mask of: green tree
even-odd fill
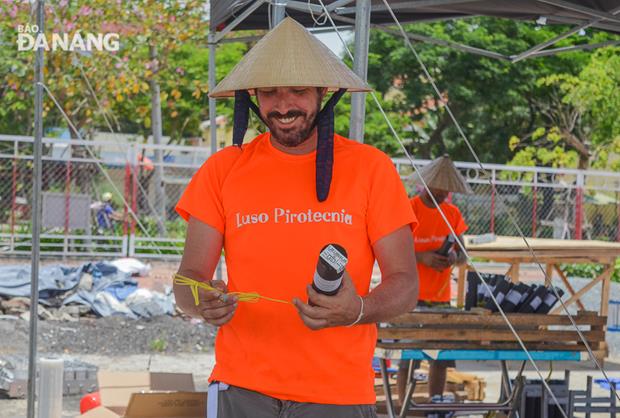
[[[45,52],[45,82],[79,130],[87,132],[97,129],[108,130],[106,119],[110,121],[115,131],[134,133],[145,137],[150,134],[150,96],[149,81],[156,77],[161,89],[162,112],[164,133],[177,141],[184,136],[198,136],[200,121],[208,117],[208,74],[207,15],[204,2],[196,0],[176,0],[109,3],[105,0],[60,1],[46,4],[46,37],[51,40],[51,33],[68,33],[71,39],[78,29],[82,33],[118,33],[120,37],[120,51],[96,51],[81,53],[58,50]],[[1,2],[0,7],[0,39],[3,46],[0,50],[0,132],[4,133],[28,135],[32,134],[33,69],[34,51],[17,51],[17,37],[19,25],[33,24],[29,2]],[[247,49],[246,44],[223,44],[218,49],[218,74],[227,73]],[[45,127],[68,126],[47,95],[44,102]],[[149,47],[157,46],[157,64],[150,58]]]
[[[382,94],[396,88],[405,95],[406,107],[404,111],[416,133],[408,148],[416,157],[429,158],[448,152],[453,158],[472,161],[472,157],[445,110],[445,102],[449,105],[482,160],[501,163],[510,159],[512,153],[507,140],[514,135],[521,137],[534,130],[539,124],[540,117],[534,104],[550,94],[550,88],[536,83],[540,78],[559,73],[578,74],[588,60],[588,52],[572,52],[544,58],[527,59],[516,64],[462,52],[451,48],[425,44],[414,44],[442,93],[442,98],[437,98],[414,56],[401,37],[372,30],[370,39],[369,80]],[[561,27],[550,27],[537,28],[530,23],[488,18],[474,18],[440,23],[407,25],[406,31],[452,41],[509,55],[517,54],[535,44],[551,38],[567,28]],[[589,32],[582,42],[606,39],[611,35]],[[571,43],[575,39],[568,39],[557,44],[561,46]]]
[[[376,147],[389,155],[399,155],[403,152],[400,145],[393,135],[371,95],[367,93],[366,100],[366,110],[364,130],[364,142]],[[377,94],[378,100],[401,139],[406,143],[411,140],[408,132],[403,129],[407,124],[407,120],[402,114],[399,101],[386,100]],[[336,107],[335,112],[335,132],[344,136],[348,136],[350,124],[351,102],[351,98],[350,94],[346,94],[340,101]]]
[[[540,79],[537,84],[553,91],[542,101],[535,104],[542,116],[537,127],[530,133],[520,138],[513,136],[510,141],[511,148],[517,151],[512,163],[523,164],[540,164],[553,166],[587,168],[591,167],[619,169],[620,163],[612,157],[620,154],[620,48],[606,48],[593,53],[581,71],[576,75],[564,73],[547,76]]]

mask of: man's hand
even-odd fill
[[[440,272],[448,268],[452,265],[450,262],[449,257],[443,256],[433,251],[429,251],[425,252],[420,252],[416,254],[417,261],[435,270]]]
[[[309,299],[315,306],[311,306],[296,298],[292,300],[303,322],[312,330],[317,330],[329,327],[344,326],[352,324],[358,318],[361,308],[361,302],[353,283],[346,270],[343,276],[343,284],[337,294],[332,296],[323,295],[315,291],[310,284],[307,287],[307,292]]]
[[[196,308],[197,313],[208,323],[215,326],[222,326],[230,321],[236,311],[237,305],[237,297],[233,295],[227,295],[227,286],[222,280],[214,280],[210,282],[211,286],[219,290],[216,291],[200,292],[200,304]]]

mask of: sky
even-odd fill
[[[341,58],[346,54],[344,47],[341,40],[335,32],[330,32],[316,35],[318,39],[328,46],[335,54]],[[354,32],[350,30],[345,31],[340,31],[340,33],[343,38],[345,42],[352,42],[354,38]]]

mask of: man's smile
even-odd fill
[[[275,117],[276,121],[277,121],[282,125],[288,125],[292,124],[295,120],[297,120],[299,116],[291,116],[287,117]]]

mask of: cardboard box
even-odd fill
[[[81,418],[204,418],[206,414],[206,404],[207,394],[203,392],[195,392],[192,374],[135,372],[115,372],[99,371],[98,376],[99,391],[102,405],[79,416]]]

